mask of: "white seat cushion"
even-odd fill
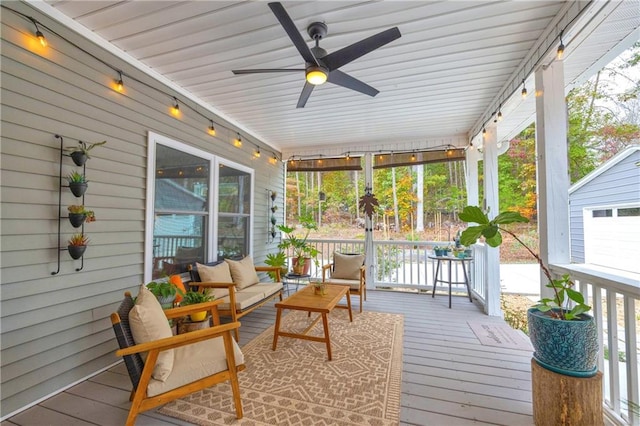
[[[359,291],[360,289],[360,281],[358,280],[353,280],[339,279],[332,278],[325,280],[326,285],[327,284],[346,285],[350,286],[350,290]]]
[[[282,288],[282,283],[259,283],[249,287],[245,288],[237,292],[235,296],[236,300],[236,305],[235,309],[238,311],[242,311],[279,292]],[[222,299],[223,303],[217,307],[222,310],[230,310],[230,299],[228,296]]]
[[[135,305],[129,313],[129,322],[134,341],[138,344],[149,342],[172,336],[172,332],[165,314],[160,304],[155,296],[143,284],[136,298]],[[173,368],[174,360],[174,353],[173,348],[159,353],[152,377],[157,380],[162,381],[166,380]],[[146,352],[142,357],[146,360]]]
[[[156,380],[152,378],[147,388],[147,392],[149,397],[157,395],[222,371],[227,370],[227,365],[223,337],[218,337],[189,345],[179,347],[174,349],[175,355],[174,367],[170,375],[163,381]],[[244,364],[244,357],[240,349],[234,339],[232,340],[236,365]]]

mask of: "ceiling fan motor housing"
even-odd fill
[[[326,36],[328,32],[328,28],[327,25],[321,22],[313,22],[307,27],[307,31],[312,40],[319,40]]]

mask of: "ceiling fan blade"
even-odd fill
[[[355,78],[343,72],[338,70],[334,70],[329,73],[327,81],[340,86],[357,91],[359,92],[373,97],[377,95],[380,92],[378,90]]]
[[[350,62],[401,37],[401,33],[397,27],[387,30],[364,39],[351,45],[331,53],[323,57],[322,60],[329,70],[333,71]]]
[[[273,2],[268,4],[274,14],[305,61],[319,66],[318,62],[292,20],[280,2]]]
[[[315,86],[307,82],[305,82],[305,84],[299,98],[296,108],[303,108],[305,105],[313,90]]]
[[[305,69],[244,69],[242,70],[233,70],[231,71],[235,74],[243,74],[266,73],[275,73],[280,72],[284,73],[289,72],[298,72],[305,71]]]

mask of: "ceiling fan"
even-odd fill
[[[306,80],[297,104],[297,108],[303,108],[311,94],[315,86],[328,82],[371,96],[376,96],[379,91],[363,82],[339,70],[341,66],[345,65],[358,58],[401,37],[399,29],[395,27],[369,37],[332,53],[326,51],[319,46],[319,42],[327,33],[327,25],[321,22],[312,22],[307,29],[308,34],[315,42],[315,47],[310,49],[281,3],[273,2],[268,4],[274,14],[305,61],[305,69],[255,69],[231,70],[235,74],[272,73],[279,72],[305,72]]]

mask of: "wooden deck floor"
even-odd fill
[[[466,322],[503,322],[499,319],[486,316],[465,297],[454,297],[452,309],[448,309],[448,296],[437,294],[435,300],[429,295],[397,292],[369,291],[365,310],[405,314],[403,355],[401,425],[532,425],[530,362],[532,352],[483,346]],[[119,364],[5,421],[1,425],[122,425],[126,419],[129,403],[130,382],[123,365]],[[275,322],[275,309],[271,306],[265,306],[242,319],[241,347]],[[137,425],[183,425],[188,424],[153,412],[147,412],[138,418]],[[359,305],[354,297],[354,311]]]

